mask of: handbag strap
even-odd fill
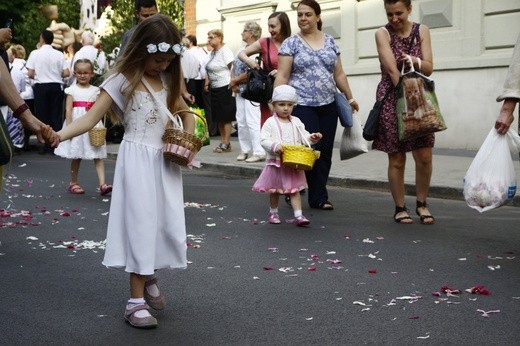
[[[267,69],[271,71],[272,65],[270,57],[270,43],[271,39],[269,38],[267,38],[267,55],[268,65]]]
[[[145,78],[143,77],[141,80],[144,85],[152,97],[152,98],[159,109],[159,113],[163,113],[173,122],[174,126],[175,127],[184,130],[182,122],[178,114],[173,115],[163,102],[156,97],[155,92],[151,86]]]

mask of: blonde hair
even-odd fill
[[[209,31],[208,34],[209,35],[211,34],[220,38],[223,43],[224,37],[224,35],[222,30],[218,29],[213,29]]]
[[[144,68],[146,64],[146,60],[154,53],[149,53],[146,45],[153,44],[157,45],[164,42],[172,46],[181,42],[181,35],[179,30],[168,16],[161,14],[156,14],[139,23],[137,26],[121,56],[117,60],[110,74],[123,74],[129,82],[128,87],[121,91],[125,97],[129,100],[138,86],[144,74]],[[167,77],[166,81],[168,93],[167,104],[170,111],[174,112],[178,110],[181,93],[180,88],[182,82],[182,77],[180,61],[180,55],[175,54],[170,48],[169,52],[174,56],[170,64],[164,72]]]
[[[23,46],[18,44],[14,44],[9,47],[9,49],[14,57],[14,58],[25,59],[26,55],[26,51],[24,47]]]

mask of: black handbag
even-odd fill
[[[4,165],[10,162],[13,155],[14,149],[9,133],[8,128],[3,116],[0,111],[0,166]]]
[[[363,138],[368,141],[373,141],[377,137],[379,126],[379,119],[384,100],[385,100],[388,95],[393,88],[394,87],[390,87],[384,96],[381,100],[376,101],[371,111],[370,111],[364,126],[363,129]]]
[[[268,69],[263,69],[259,70],[253,69],[249,69],[247,72],[247,79],[245,89],[240,96],[251,101],[266,104],[270,101],[272,96],[273,90],[274,79],[269,75],[270,71],[271,64],[269,52],[270,40],[271,39],[267,39],[267,44],[268,60],[269,64]]]

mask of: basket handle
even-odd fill
[[[181,113],[191,113],[197,117],[204,123],[205,127],[204,137],[200,139],[203,141],[204,141],[209,137],[209,133],[206,119],[201,115],[191,110],[187,109],[182,109],[173,113],[172,116],[176,116],[174,117],[178,118],[180,117],[178,115]]]

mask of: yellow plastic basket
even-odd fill
[[[299,145],[291,145],[285,144],[281,146],[283,147],[282,161],[283,165],[296,169],[301,170],[311,170],[314,164],[315,160],[320,157],[320,152],[311,148],[307,146]]]

